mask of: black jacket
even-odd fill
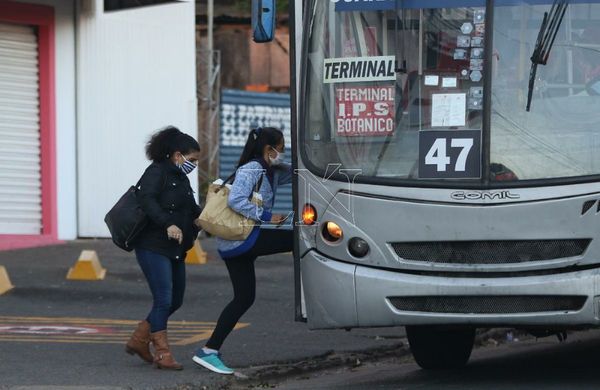
[[[139,235],[134,244],[136,248],[149,250],[173,259],[185,260],[186,251],[192,247],[199,231],[193,222],[200,214],[201,210],[194,198],[194,192],[186,175],[169,160],[159,163],[152,163],[145,171],[140,181],[140,187],[137,193],[138,201],[150,220],[148,225]],[[183,231],[183,241],[180,246],[177,240],[169,239],[166,228],[174,224]]]

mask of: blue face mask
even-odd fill
[[[197,165],[189,161],[182,155],[184,162],[183,164],[177,164],[178,168],[186,175],[192,172],[197,166]]]

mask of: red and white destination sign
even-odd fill
[[[335,92],[336,110],[336,132],[338,136],[384,136],[392,134],[394,130],[395,109],[394,100],[395,91],[393,86],[382,86],[380,87],[338,87]]]

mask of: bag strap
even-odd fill
[[[237,172],[237,170],[235,170],[223,183],[221,186],[222,187],[231,182],[232,183],[234,179]]]
[[[223,188],[224,188],[226,184],[227,184],[231,181],[232,182],[236,174],[237,170],[236,170],[220,185],[217,189],[216,188],[214,192],[217,193]]]
[[[254,192],[258,193],[262,185],[263,180],[264,176],[264,173],[261,173],[261,175],[256,185],[255,186],[253,191],[248,198],[249,201],[251,201],[253,197]]]
[[[259,192],[260,188],[261,188],[264,176],[264,172],[263,172],[254,188],[253,193],[250,194],[249,198],[247,199],[252,200],[253,194],[255,192]],[[228,177],[215,191],[215,193],[217,193],[227,184],[234,179],[237,171],[236,169],[233,174]]]
[[[164,177],[163,185],[161,190],[164,190],[167,184],[167,173],[162,170]],[[140,185],[143,177],[143,174],[138,181],[135,186],[137,192],[138,189],[139,190]]]

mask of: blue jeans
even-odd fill
[[[135,251],[138,262],[148,282],[153,298],[153,305],[151,310],[146,319],[151,325],[151,332],[157,332],[166,330],[169,316],[182,306],[185,288],[185,262],[182,260],[174,260],[151,251],[142,249],[136,249]]]

